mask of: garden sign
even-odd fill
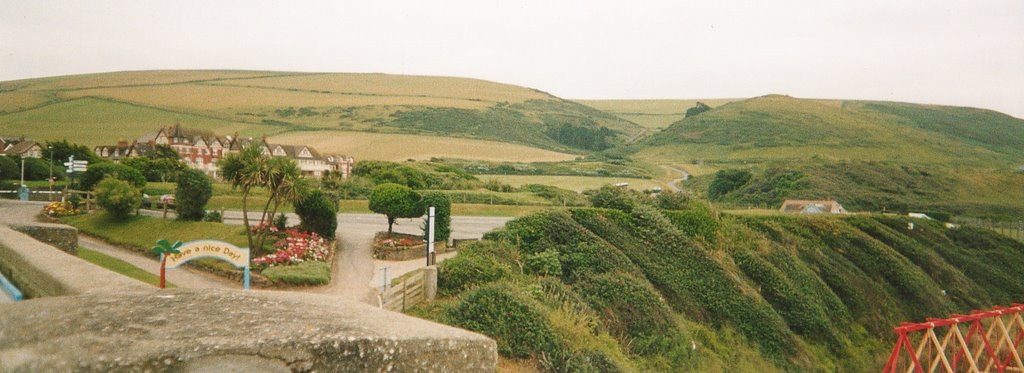
[[[185,243],[176,248],[177,253],[160,254],[162,263],[166,254],[166,268],[175,268],[194,259],[203,258],[213,258],[225,261],[229,263],[235,267],[244,269],[244,288],[249,290],[250,274],[250,250],[237,247],[229,243],[215,240],[198,240]]]

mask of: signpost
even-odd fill
[[[164,256],[166,255],[166,268],[171,269],[176,268],[192,260],[200,258],[213,258],[225,261],[237,268],[244,269],[244,288],[249,290],[250,278],[250,250],[237,247],[229,243],[215,240],[198,240],[185,243],[175,249],[179,252],[167,254],[161,253],[161,263],[165,260]]]
[[[73,185],[74,177],[75,172],[86,172],[88,165],[88,161],[84,160],[74,160],[74,155],[70,155],[67,162],[62,163],[67,167],[67,173],[70,179],[69,182],[69,189]]]
[[[435,250],[434,243],[435,237],[434,233],[435,229],[435,207],[431,206],[428,209],[428,225],[427,254],[426,258],[427,262],[427,267],[435,263],[434,254],[435,256]]]

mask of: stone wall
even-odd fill
[[[78,243],[78,231],[76,228],[61,224],[41,223],[32,223],[30,224],[10,224],[11,228],[52,246],[72,255],[77,255]]]
[[[496,342],[484,336],[327,295],[300,293],[203,289],[170,289],[141,294],[91,295],[39,299],[3,306],[0,327],[4,334],[0,341],[0,371],[19,372],[57,371],[311,371],[409,372],[413,371],[492,372],[497,368]]]

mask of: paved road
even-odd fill
[[[684,181],[688,180],[690,176],[688,172],[684,170],[675,167],[667,166],[662,166],[665,168],[672,171],[676,172],[680,174],[680,178],[675,179],[669,182],[668,185],[670,189],[675,192],[679,192],[683,190],[678,186],[678,185]]]

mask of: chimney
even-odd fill
[[[127,140],[121,139],[123,140],[119,140],[117,144],[117,148],[124,148],[128,146],[128,144]]]

